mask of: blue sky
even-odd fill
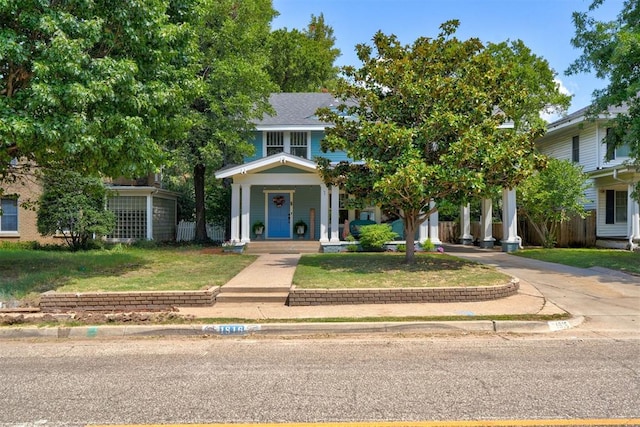
[[[284,27],[303,29],[308,23],[312,14],[317,15],[323,13],[327,24],[333,27],[337,47],[343,52],[336,65],[359,65],[354,49],[357,43],[371,43],[372,37],[378,29],[387,34],[395,34],[403,44],[410,44],[419,36],[433,37],[438,34],[440,24],[451,19],[458,19],[461,23],[456,36],[463,39],[477,37],[484,42],[497,42],[520,39],[537,55],[545,58],[557,73],[563,87],[574,96],[569,113],[590,104],[592,90],[604,88],[608,83],[589,74],[566,76],[563,71],[580,55],[580,51],[572,47],[570,41],[575,31],[571,17],[573,11],[586,11],[592,0],[273,0],[274,7],[280,14],[272,23],[272,29]],[[614,19],[622,8],[622,0],[607,0],[592,15],[602,20]]]

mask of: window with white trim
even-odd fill
[[[627,223],[628,199],[628,191],[615,191],[615,223]]]
[[[0,198],[0,232],[18,232],[18,202],[16,198]]]
[[[630,157],[630,145],[627,143],[613,148],[611,141],[607,141],[607,147],[606,160],[609,161],[617,159],[623,157]],[[613,128],[606,128],[606,134],[608,137],[612,131],[613,133]]]
[[[284,132],[266,132],[266,154],[267,156],[279,153],[284,152]]]
[[[605,224],[621,224],[627,222],[628,200],[628,191],[606,190],[605,211]]]
[[[309,132],[301,131],[293,131],[289,132],[281,131],[270,131],[265,133],[265,155],[268,156],[284,152],[287,153],[304,158],[309,158]]]
[[[307,151],[308,145],[307,136],[307,132],[290,132],[290,154],[303,158],[307,158]]]

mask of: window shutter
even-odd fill
[[[606,195],[605,218],[605,224],[615,224],[615,190],[606,190]]]

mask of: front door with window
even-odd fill
[[[268,209],[267,216],[268,214],[267,237],[270,238],[291,238],[291,193],[268,193]]]

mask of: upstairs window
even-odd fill
[[[304,158],[308,158],[309,146],[309,133],[304,131],[286,132],[279,131],[277,132],[265,132],[265,155],[268,156],[284,152],[287,153]]]
[[[629,144],[625,144],[614,148],[611,142],[607,138],[607,145],[606,150],[607,148],[606,160],[609,161],[614,160],[618,158],[625,157],[629,157],[630,153],[630,148]],[[607,128],[606,133],[607,137],[613,132],[613,128]]]
[[[579,163],[579,147],[580,145],[579,140],[579,136],[573,136],[572,141],[572,161],[575,163]]]
[[[307,158],[307,150],[308,146],[307,137],[307,132],[291,132],[290,137],[291,137],[290,144],[290,154],[300,157]]]
[[[13,198],[2,198],[0,201],[0,232],[18,232],[18,203],[17,199]]]
[[[266,137],[266,154],[267,156],[283,152],[284,150],[284,132],[267,132]]]

